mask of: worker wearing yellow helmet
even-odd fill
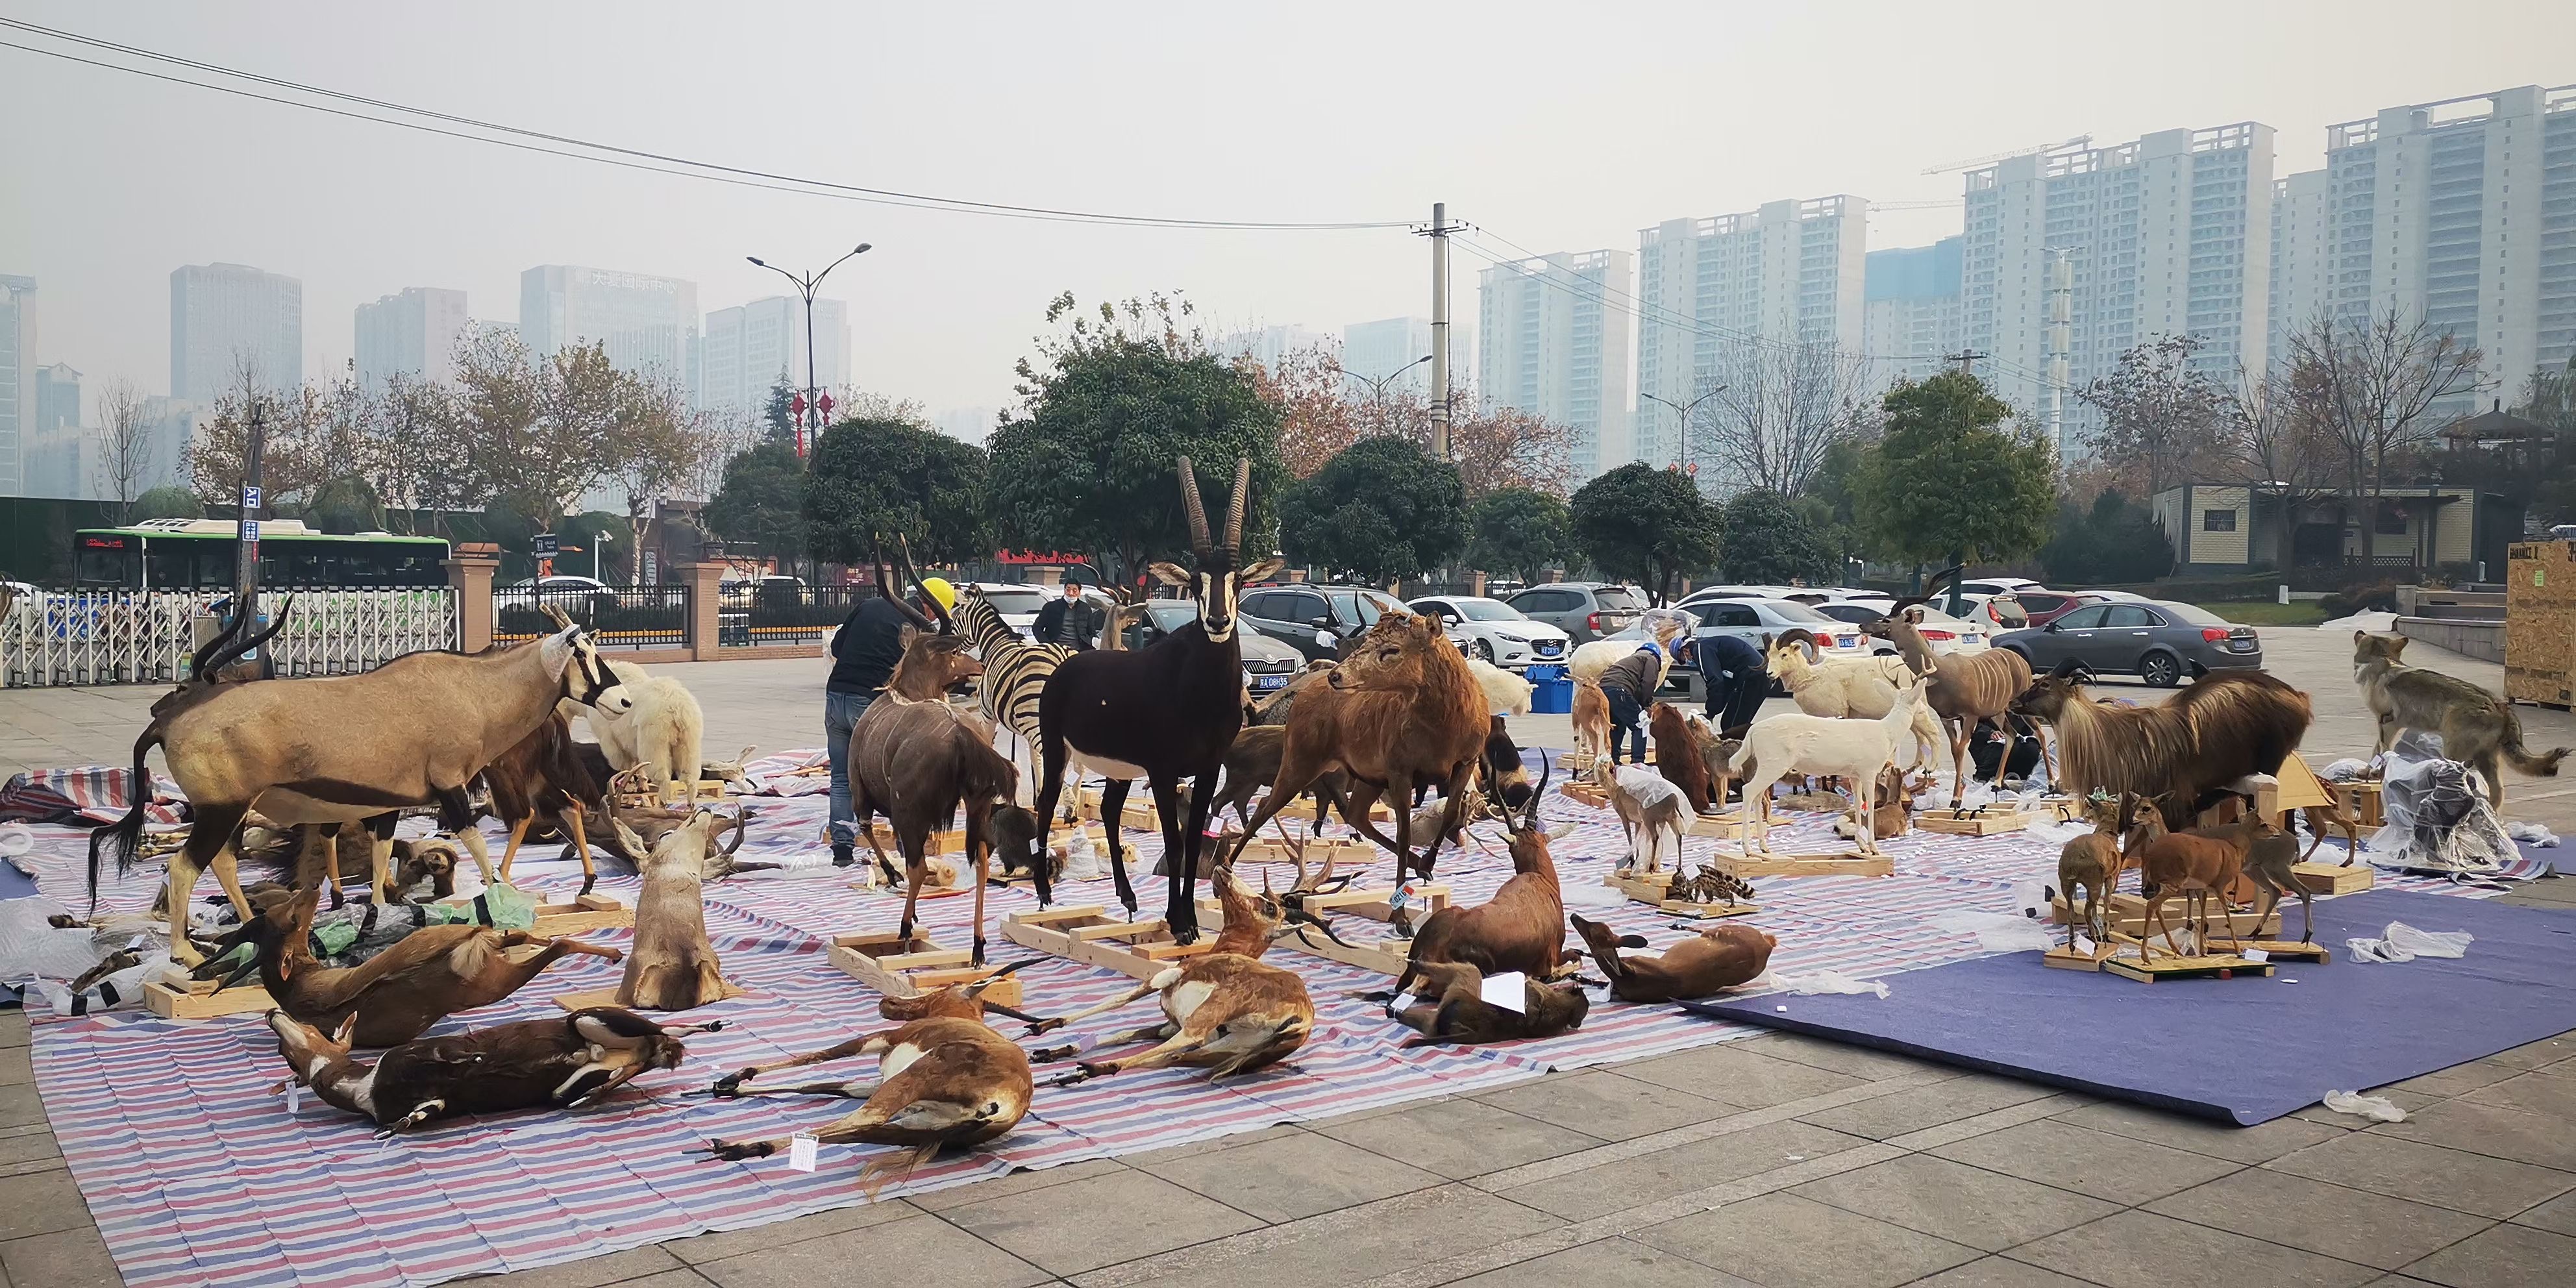
[[[834,635],[831,645],[833,667],[826,685],[825,738],[831,768],[829,828],[834,863],[845,867],[855,861],[854,846],[859,825],[850,799],[847,758],[851,732],[863,712],[881,695],[902,653],[901,634],[911,620],[895,602],[875,593],[862,596]],[[959,598],[953,584],[939,577],[922,578],[914,598],[917,609],[928,617],[954,610]]]

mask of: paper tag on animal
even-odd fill
[[[291,1116],[300,1113],[301,1085],[291,1081],[285,1087],[285,1098],[286,1110]]]
[[[1481,999],[1487,1004],[1518,1013],[1525,1013],[1525,973],[1510,972],[1482,978]]]
[[[790,1169],[802,1172],[814,1172],[817,1166],[818,1139],[810,1133],[796,1133],[791,1138],[791,1147],[788,1165]]]
[[[2074,937],[2074,945],[2077,952],[2083,954],[2093,954],[2096,950],[2096,944],[2087,936],[2079,934]]]
[[[1413,1005],[1417,999],[1412,993],[1398,993],[1390,1002],[1391,1009],[1399,1014]]]

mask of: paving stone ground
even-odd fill
[[[870,1281],[976,1288],[1061,1282],[1092,1288],[1168,1283],[1396,1288],[1589,1284],[1994,1288],[2156,1288],[2218,1280],[2275,1285],[2563,1285],[2576,1282],[2576,1032],[2382,1089],[2411,1118],[2385,1126],[2316,1109],[2241,1130],[1806,1038],[1780,1035],[1169,1150],[1011,1176],[937,1194],[685,1240],[492,1280],[535,1288],[743,1288]],[[29,1073],[24,1016],[0,1013],[0,1288],[67,1288],[118,1281],[56,1148]],[[819,660],[671,666],[706,706],[710,751],[820,743]],[[156,689],[0,692],[0,767],[123,761]],[[2311,762],[2369,751],[2372,728],[2349,683],[2349,638],[2328,631],[2266,631],[2270,666],[2316,699]],[[2511,777],[2506,813],[2576,835],[2576,785]],[[2576,717],[2520,707],[2533,747],[2576,743]],[[2497,687],[2501,668],[2415,645],[2411,659]],[[2550,878],[2508,897],[2513,903],[2576,907],[2576,881]],[[1524,743],[1565,745],[1562,717],[1518,722]]]

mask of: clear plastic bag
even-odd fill
[[[2366,843],[2367,856],[2374,866],[2465,875],[2493,874],[2520,855],[2486,799],[2486,785],[2478,774],[2459,762],[2441,757],[2439,736],[2410,730],[2384,758],[2383,798],[2387,824]]]

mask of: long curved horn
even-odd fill
[[[936,629],[936,624],[894,591],[893,572],[888,565],[882,549],[881,538],[872,536],[871,546],[873,567],[876,575],[876,586],[879,596],[894,605],[900,613],[918,628],[926,631]]]
[[[1222,548],[1240,557],[1240,549],[1248,499],[1250,462],[1248,456],[1240,456],[1238,464]]]
[[[719,850],[719,857],[729,858],[739,850],[747,833],[746,820],[748,808],[738,801],[736,817],[732,820],[733,828],[733,837]]]
[[[939,631],[944,634],[954,634],[954,624],[949,612],[934,596],[930,595],[909,553],[907,537],[898,533],[898,551],[904,574],[911,585],[929,605],[936,618]]]
[[[1213,550],[1202,499],[1189,458],[1178,457],[1178,469],[1194,555],[1204,557]]]
[[[1551,776],[1554,757],[1542,754],[1542,777],[1537,787],[1532,793],[1525,807],[1523,831],[1535,830],[1538,825],[1538,810]]]

